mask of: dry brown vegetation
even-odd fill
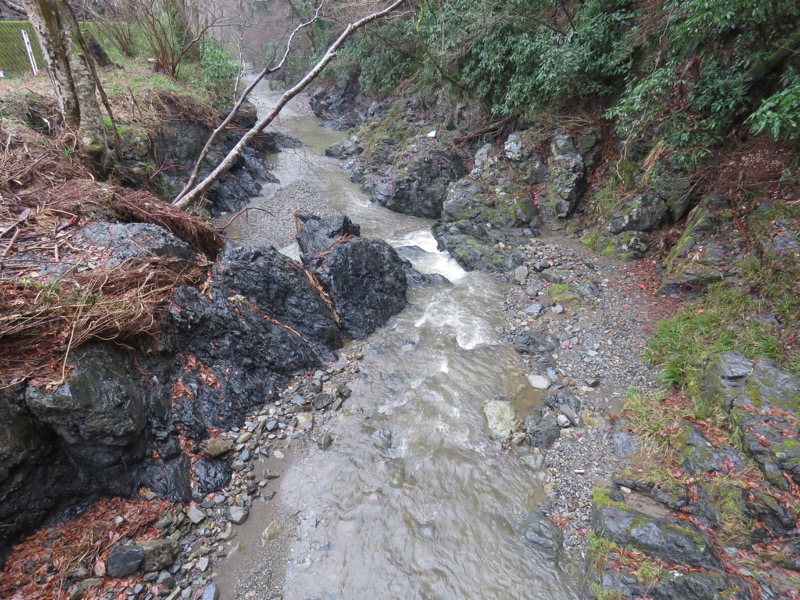
[[[214,258],[223,246],[223,238],[213,225],[170,205],[144,190],[135,190],[95,181],[75,150],[76,136],[59,123],[52,94],[42,79],[28,78],[0,88],[4,100],[0,123],[0,386],[4,387],[26,379],[40,378],[41,383],[57,383],[66,375],[68,352],[92,338],[124,343],[142,334],[154,334],[175,290],[179,285],[196,283],[205,276],[205,261]],[[118,264],[107,263],[104,250],[85,243],[77,234],[87,224],[100,221],[157,224],[190,245],[197,255],[194,261],[150,256],[130,258]],[[216,112],[201,102],[171,90],[150,89],[147,93],[113,93],[118,120],[156,132],[159,119],[191,119],[212,122]],[[45,128],[39,131],[27,126],[38,124]]]

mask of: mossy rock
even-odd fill
[[[709,364],[699,379],[698,391],[704,401],[722,407],[728,414],[728,424],[733,440],[756,462],[766,478],[773,485],[784,490],[789,488],[785,473],[800,484],[800,445],[796,440],[796,422],[800,406],[800,379],[777,366],[773,361],[761,357],[753,363],[739,353],[730,352],[722,355]]]
[[[739,276],[740,270],[735,266],[745,258],[748,242],[745,237],[732,228],[733,217],[726,199],[719,194],[712,194],[704,199],[691,214],[681,237],[662,263],[664,274],[658,292],[667,295],[700,295],[712,284],[722,280]]]
[[[641,259],[647,252],[649,245],[648,235],[642,232],[630,231],[623,232],[618,235],[612,235],[597,229],[590,229],[580,238],[580,242],[598,254],[609,257],[613,257],[619,260],[630,261]]]
[[[714,553],[712,541],[692,526],[685,526],[674,524],[664,519],[655,518],[630,508],[604,504],[594,504],[593,509],[592,526],[595,533],[604,537],[622,547],[633,547],[650,556],[662,559],[670,563],[716,570],[722,569],[722,564]]]

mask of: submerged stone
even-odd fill
[[[508,401],[491,400],[486,402],[481,406],[486,417],[489,431],[491,437],[498,440],[505,440],[512,432],[521,428],[522,422]]]

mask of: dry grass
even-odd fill
[[[170,503],[158,500],[151,502],[114,498],[97,502],[84,516],[72,522],[41,530],[16,546],[0,576],[0,597],[16,600],[53,599],[69,599],[69,589],[75,572],[81,570],[99,577],[102,585],[88,589],[83,595],[84,600],[102,597],[108,592],[116,592],[123,599],[141,579],[134,577],[114,581],[105,577],[107,559],[114,545],[125,538],[139,541],[158,537],[158,532],[150,525],[170,509]]]
[[[156,334],[159,322],[177,287],[198,282],[205,276],[206,260],[200,257],[190,260],[143,255],[117,264],[108,264],[103,249],[86,246],[76,235],[85,224],[96,221],[114,221],[153,223],[161,226],[189,244],[198,253],[213,259],[222,247],[223,239],[213,226],[158,200],[148,193],[109,186],[88,180],[70,180],[60,184],[26,190],[0,201],[0,344],[0,386],[7,386],[28,378],[38,378],[45,384],[58,383],[67,373],[67,359],[71,350],[92,339],[122,342],[143,334]]]

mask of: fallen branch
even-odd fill
[[[8,246],[4,251],[2,256],[5,257],[10,253],[19,236],[21,232],[21,228],[17,228],[10,241]]]
[[[241,106],[258,83],[265,77],[280,70],[284,65],[290,52],[295,35],[304,28],[309,26],[318,20],[320,12],[324,4],[323,0],[317,8],[313,17],[308,21],[300,24],[293,30],[288,39],[283,57],[278,64],[272,67],[266,67],[262,70],[242,93],[237,102],[222,123],[216,128],[207,141],[198,158],[187,182],[184,187],[174,200],[176,204],[191,190],[197,180],[201,166],[213,145],[238,112]]]
[[[230,226],[233,221],[243,214],[253,210],[264,212],[274,217],[275,216],[273,213],[266,209],[258,207],[246,207],[236,213],[228,222],[221,226],[216,228],[221,231],[225,229]]]
[[[461,144],[472,140],[483,135],[496,131],[512,121],[516,117],[512,116],[507,116],[500,120],[492,123],[482,128],[463,136],[457,137],[452,141],[456,144]]]
[[[349,24],[336,40],[331,44],[322,58],[300,81],[282,95],[275,107],[242,137],[225,158],[206,178],[181,197],[173,202],[178,208],[186,208],[199,199],[205,191],[230,169],[244,148],[266,127],[271,124],[288,102],[303,91],[322,71],[336,56],[339,49],[354,32],[364,26],[389,14],[403,4],[406,0],[396,0],[383,9]]]

